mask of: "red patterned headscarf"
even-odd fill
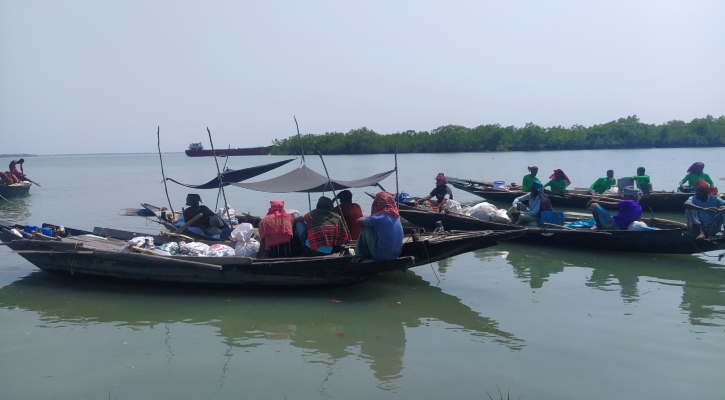
[[[265,239],[266,248],[283,243],[289,242],[292,236],[293,217],[284,210],[284,201],[270,201],[270,207],[266,216],[259,222],[259,233],[260,237]]]
[[[687,172],[690,173],[690,172],[701,173],[703,172],[705,166],[704,163],[700,162],[695,162],[688,168]]]
[[[439,180],[443,182],[443,184],[447,184],[448,183],[446,178],[445,177],[443,173],[439,173],[436,177],[436,181],[440,181]]]
[[[548,178],[551,179],[555,179],[556,177],[556,173],[559,172],[562,174],[567,183],[566,187],[567,185],[568,187],[571,183],[570,179],[568,177],[564,172],[562,169],[555,169],[553,174]]]
[[[376,194],[371,208],[371,214],[387,214],[392,216],[395,218],[399,218],[399,214],[394,198],[392,194],[386,191],[381,191]]]
[[[700,179],[696,181],[694,189],[696,190],[701,189],[705,189],[709,190],[711,186],[710,186],[708,182],[707,183],[704,179]]]

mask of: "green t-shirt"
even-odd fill
[[[538,177],[532,176],[528,174],[524,176],[522,184],[522,191],[529,191],[530,189],[531,184],[535,181],[539,181]]]
[[[644,174],[642,175],[636,175],[631,178],[634,179],[636,183],[638,188],[642,189],[647,185],[650,183],[650,178],[648,175]]]
[[[543,186],[546,187],[550,187],[552,193],[564,193],[566,190],[567,182],[564,178],[560,180],[552,179]]]
[[[610,178],[604,177],[600,178],[589,187],[597,192],[595,193],[601,194],[616,184],[616,178]]]
[[[703,179],[711,185],[715,185],[714,184],[712,180],[709,176],[709,175],[705,173],[697,174],[693,173],[689,173],[679,182],[681,183],[688,182],[690,188],[694,188],[695,186],[696,181],[700,179]]]

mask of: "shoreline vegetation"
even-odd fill
[[[634,115],[603,124],[586,127],[577,124],[569,128],[558,126],[546,128],[530,123],[520,128],[512,126],[504,127],[498,124],[483,125],[473,128],[456,125],[447,125],[428,131],[417,132],[412,130],[388,134],[379,134],[365,127],[353,130],[347,133],[333,132],[318,135],[310,134],[300,136],[306,155],[316,154],[316,144],[322,154],[329,155],[358,154],[382,154],[399,153],[501,152],[508,151],[577,150],[655,148],[725,147],[725,116],[693,119],[690,123],[674,120],[660,125],[643,123]],[[299,137],[295,135],[281,140],[275,139],[269,153],[274,155],[296,155],[301,154]]]

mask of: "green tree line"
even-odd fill
[[[306,154],[316,154],[316,144],[323,154],[369,154],[394,153],[424,153],[563,150],[637,148],[714,147],[725,146],[725,116],[694,119],[690,123],[675,120],[659,125],[642,123],[635,115],[603,124],[586,127],[577,124],[569,128],[558,126],[546,128],[528,122],[524,127],[504,127],[498,124],[486,125],[470,128],[458,125],[447,125],[428,131],[417,132],[412,130],[390,134],[380,134],[364,127],[346,132],[328,132],[320,135],[310,134],[274,140],[271,153],[279,155],[294,155],[301,154],[300,138]]]

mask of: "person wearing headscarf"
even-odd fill
[[[349,230],[351,240],[357,240],[358,237],[361,231],[361,227],[356,222],[359,218],[363,217],[362,209],[357,203],[353,203],[352,198],[352,193],[348,190],[342,190],[337,194],[337,198],[339,201],[339,205],[334,209],[338,214],[342,215]]]
[[[184,222],[188,222],[201,213],[202,217],[198,219],[189,225],[188,229],[192,232],[209,236],[217,235],[221,232],[221,228],[225,225],[222,219],[206,206],[199,204],[202,202],[200,196],[197,194],[188,194],[186,198],[186,204],[188,208],[183,209]]]
[[[563,193],[567,190],[565,189],[572,183],[562,169],[556,169],[550,177],[549,176],[550,181],[543,185],[543,187],[550,187],[552,193]]]
[[[278,200],[272,200],[267,213],[262,219],[259,224],[258,231],[260,238],[260,249],[257,257],[286,257],[295,255],[295,247],[293,244],[293,227],[294,221],[292,216],[284,210],[284,201]]]
[[[362,231],[358,239],[356,250],[356,255],[366,258],[372,258],[378,260],[390,260],[395,259],[400,255],[402,248],[403,234],[403,230],[397,206],[395,202],[394,197],[391,193],[384,191],[376,193],[371,209],[371,215],[365,218],[361,217],[355,222],[358,226],[362,227]]]
[[[594,183],[590,185],[590,194],[602,194],[609,189],[618,183],[614,177],[614,170],[606,170],[606,177],[598,178]]]
[[[709,185],[713,186],[714,184],[712,180],[709,175],[703,172],[705,165],[701,162],[695,162],[688,168],[686,176],[679,182],[679,186],[678,191],[683,192],[693,192],[695,187],[696,182],[701,179],[705,180]],[[686,187],[682,186],[686,183],[689,185]]]
[[[601,200],[590,200],[586,207],[591,211],[596,223],[597,224],[590,229],[595,230],[627,230],[631,223],[640,219],[642,211],[639,201],[642,195],[641,191],[631,186],[624,187],[623,194],[624,199],[618,202],[614,202]],[[618,207],[619,211],[616,215],[612,216],[603,206]]]
[[[416,200],[416,205],[423,201],[427,201],[432,199],[435,196],[437,203],[433,204],[438,207],[438,212],[441,213],[444,211],[444,207],[446,203],[449,199],[452,200],[453,196],[451,188],[447,184],[447,180],[443,173],[439,173],[435,179],[436,183],[436,187],[431,191],[429,195],[423,198]]]
[[[334,205],[331,199],[324,196],[319,198],[316,209],[306,214],[295,219],[295,221],[305,221],[306,227],[307,239],[303,247],[304,254],[310,256],[328,255],[341,250],[341,248],[349,239],[348,233],[344,226],[342,217],[334,211]]]
[[[531,184],[535,181],[539,181],[538,177],[536,176],[538,172],[538,167],[536,166],[530,166],[532,167],[528,167],[529,173],[523,177],[521,190],[526,192],[530,190]]]
[[[542,184],[538,181],[534,181],[531,185],[529,193],[519,197],[514,200],[512,206],[507,213],[509,217],[515,224],[522,225],[538,225],[542,211],[553,211],[550,201],[544,192]],[[522,202],[528,201],[529,205],[528,207]]]
[[[703,239],[714,236],[719,232],[725,218],[725,200],[715,195],[710,194],[711,188],[710,184],[703,179],[697,180],[694,187],[695,195],[691,196],[684,204],[687,221],[688,231],[699,239]]]

